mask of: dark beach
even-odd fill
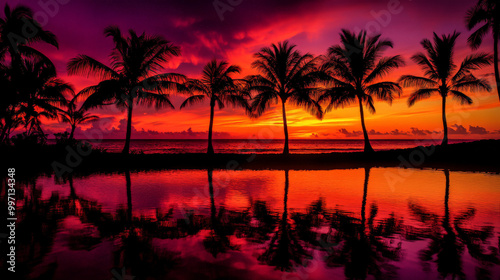
[[[124,170],[131,170],[140,171],[168,169],[205,169],[209,168],[235,170],[314,170],[345,169],[367,167],[439,168],[446,168],[456,171],[490,172],[500,173],[500,165],[497,160],[500,156],[500,140],[481,140],[468,143],[451,144],[447,147],[435,146],[419,147],[407,149],[380,151],[368,155],[362,152],[313,154],[216,154],[212,156],[205,154],[135,154],[125,155],[96,150],[86,154],[76,156],[77,148],[72,148],[73,152],[68,152],[68,146],[60,146],[50,145],[39,147],[35,151],[25,148],[13,148],[3,147],[2,157],[10,160],[1,162],[5,168],[14,167],[20,172],[54,174],[54,166],[62,173],[74,172],[80,174],[107,172],[116,172]]]

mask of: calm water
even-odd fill
[[[207,140],[131,140],[131,151],[147,153],[202,153],[206,152],[207,144]],[[362,151],[364,147],[364,140],[290,140],[290,153],[316,153],[347,152]],[[283,140],[214,140],[214,148],[217,153],[281,153],[283,149]],[[441,140],[371,140],[371,144],[375,150],[399,149],[416,147],[420,145],[425,146],[429,146],[435,144],[440,144]],[[96,146],[111,152],[120,152],[123,148],[124,144],[124,140],[104,140],[99,142],[90,141]],[[469,142],[474,140],[454,140],[449,143],[454,143]]]
[[[56,182],[53,177],[40,177],[18,183],[20,208],[18,212],[18,270],[26,273],[26,278],[57,279],[350,279],[436,279],[440,278],[499,279],[500,213],[500,175],[491,174],[390,168],[321,171],[223,171],[217,170],[134,172],[95,175]]]

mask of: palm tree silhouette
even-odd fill
[[[396,261],[400,259],[401,253],[401,242],[395,248],[390,245],[393,242],[387,242],[382,238],[389,238],[401,228],[401,221],[397,220],[394,215],[375,224],[375,220],[378,210],[377,204],[372,204],[368,220],[366,220],[366,206],[370,168],[365,168],[365,172],[363,196],[361,208],[361,219],[357,219],[338,211],[332,215],[332,227],[328,235],[333,237],[333,244],[340,244],[331,248],[326,260],[327,266],[344,266],[344,272],[347,279],[366,279],[368,274],[375,276],[376,279],[387,279],[394,276],[396,268],[387,261]],[[332,229],[336,229],[334,234]]]
[[[18,107],[19,97],[16,88],[13,83],[11,79],[11,68],[4,64],[0,60],[0,88],[2,89],[2,93],[0,96],[0,144],[8,140],[10,135],[11,131],[16,128],[22,123],[22,119],[18,113]]]
[[[482,246],[488,243],[488,239],[492,237],[494,228],[491,226],[486,226],[479,229],[471,229],[468,227],[463,227],[463,223],[473,218],[476,212],[474,208],[470,208],[462,213],[456,216],[453,222],[451,221],[449,205],[450,191],[450,177],[449,170],[445,168],[444,173],[446,180],[445,187],[444,210],[444,214],[441,221],[439,215],[430,212],[419,205],[409,202],[410,213],[423,223],[428,227],[428,233],[426,237],[431,239],[428,247],[420,252],[420,258],[425,264],[433,260],[436,262],[438,271],[443,279],[451,275],[452,280],[456,277],[464,279],[465,275],[462,269],[462,255],[466,246],[466,248],[471,257],[479,261],[481,265],[496,263],[500,262],[494,250],[489,252]]]
[[[377,81],[393,70],[405,64],[400,55],[388,57],[382,57],[382,52],[388,48],[392,48],[393,44],[391,40],[380,39],[381,35],[369,36],[366,31],[362,31],[358,34],[343,29],[340,35],[341,40],[341,44],[330,47],[328,51],[328,57],[322,67],[329,75],[328,83],[333,86],[325,89],[319,100],[329,102],[325,111],[329,111],[334,108],[343,107],[347,106],[357,101],[359,105],[361,122],[364,138],[364,151],[368,153],[373,152],[369,139],[366,127],[363,106],[366,106],[371,113],[375,113],[374,101],[373,97],[392,103],[395,93],[399,95],[402,91],[398,83],[386,81]]]
[[[442,145],[448,145],[448,130],[446,118],[446,97],[450,94],[462,104],[472,104],[473,100],[461,91],[464,90],[474,91],[485,90],[490,91],[491,89],[487,81],[483,79],[477,78],[471,72],[491,63],[491,56],[484,53],[472,54],[466,57],[462,62],[455,74],[452,74],[457,67],[454,61],[454,49],[456,40],[460,33],[456,32],[452,34],[439,36],[434,32],[433,43],[427,39],[422,40],[421,44],[428,54],[420,52],[412,56],[412,60],[422,67],[425,73],[424,77],[409,75],[403,75],[400,79],[404,87],[418,87],[410,96],[408,100],[408,105],[412,106],[418,101],[428,98],[434,93],[438,93],[442,99],[442,117],[444,134]]]
[[[289,170],[285,170],[285,184],[283,213],[277,229],[269,243],[268,247],[263,254],[259,256],[258,260],[269,265],[274,266],[282,271],[292,271],[294,267],[306,265],[305,258],[311,258],[311,255],[305,250],[298,237],[294,229],[291,225],[288,216],[288,209],[287,204],[288,200],[289,178]]]
[[[252,67],[260,71],[261,75],[255,75],[247,77],[248,83],[248,91],[258,93],[254,97],[251,106],[252,111],[255,117],[261,116],[272,104],[276,104],[281,100],[285,141],[283,154],[289,154],[288,131],[285,103],[288,101],[297,106],[303,107],[310,113],[319,119],[322,119],[322,111],[320,105],[312,97],[318,90],[316,83],[322,78],[321,74],[317,69],[319,58],[315,57],[310,54],[303,55],[295,49],[296,45],[292,45],[287,41],[263,48],[253,56],[257,59],[252,63]]]
[[[214,149],[212,143],[212,137],[215,105],[217,105],[220,109],[224,108],[225,104],[230,104],[234,106],[240,106],[248,110],[247,96],[240,90],[241,87],[240,82],[230,77],[234,74],[240,73],[241,67],[234,65],[229,65],[229,63],[225,61],[218,61],[214,59],[205,65],[201,79],[192,79],[187,82],[186,85],[190,90],[200,93],[189,97],[181,104],[180,109],[185,108],[183,107],[201,102],[207,99],[210,101],[210,120],[208,136],[208,143],[207,154],[214,154]]]
[[[495,77],[497,86],[497,91],[500,100],[500,82],[499,63],[498,44],[500,37],[500,5],[497,0],[478,0],[475,6],[468,10],[466,17],[466,24],[469,31],[479,25],[482,25],[468,37],[468,42],[472,49],[476,49],[480,46],[485,35],[491,30],[493,38],[493,44],[494,56],[493,60]]]
[[[99,107],[106,105],[115,104],[118,108],[127,110],[127,128],[125,145],[122,153],[129,154],[132,120],[132,115],[134,104],[151,106],[155,105],[157,109],[164,107],[174,108],[164,90],[182,90],[180,82],[184,79],[184,75],[173,73],[157,74],[158,70],[162,69],[162,65],[174,56],[180,56],[180,49],[162,37],[157,35],[136,34],[133,30],[129,30],[129,36],[125,37],[117,26],[108,26],[104,32],[105,36],[112,38],[115,46],[111,55],[111,67],[104,64],[86,55],[80,55],[72,59],[67,66],[68,74],[80,74],[93,75],[101,80],[99,84],[87,87],[80,92],[79,96],[88,97],[82,106],[86,108]]]
[[[19,105],[18,114],[23,116],[23,122],[27,136],[36,133],[44,136],[41,126],[41,118],[44,117],[49,119],[53,119],[57,118],[61,107],[68,104],[64,94],[73,94],[72,86],[57,77],[55,68],[50,64],[46,64],[44,60],[22,58],[20,64],[22,71],[22,75],[17,75],[10,77],[19,95]]]
[[[78,109],[76,109],[76,96],[67,104],[67,110],[62,110],[60,114],[62,121],[71,124],[71,130],[69,138],[70,140],[74,140],[74,132],[77,125],[82,124],[93,121],[99,119],[98,115],[93,115],[87,112],[87,108],[82,106]]]
[[[0,19],[0,60],[3,60],[6,54],[9,53],[11,58],[11,63],[14,67],[18,63],[23,55],[27,57],[35,57],[46,62],[51,64],[50,60],[43,54],[29,45],[31,42],[44,42],[49,44],[58,48],[58,43],[55,35],[51,32],[43,29],[39,23],[35,20],[33,11],[29,7],[22,5],[18,5],[12,10],[8,4],[5,4],[4,11],[4,17]],[[26,28],[31,30],[27,33]]]

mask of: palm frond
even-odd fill
[[[409,107],[413,106],[416,102],[429,98],[433,93],[439,93],[439,89],[437,88],[423,88],[417,90],[411,94],[408,100],[408,105]]]

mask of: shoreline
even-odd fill
[[[125,170],[139,171],[171,169],[215,169],[238,170],[317,170],[346,169],[372,167],[392,167],[448,169],[454,171],[464,171],[500,173],[500,140],[481,140],[473,142],[450,144],[446,147],[436,146],[421,146],[413,148],[381,151],[368,155],[361,152],[340,152],[316,154],[217,154],[213,155],[189,153],[183,154],[135,154],[125,155],[99,151],[93,151],[89,154],[79,155],[75,147],[72,152],[68,152],[68,146],[60,147],[49,145],[35,151],[27,149],[10,149],[2,147],[2,154],[6,154],[6,158],[1,165],[5,168],[15,167],[19,172],[29,174],[49,174],[54,173],[54,164],[67,171],[59,174],[67,173],[84,174],[118,172]]]

